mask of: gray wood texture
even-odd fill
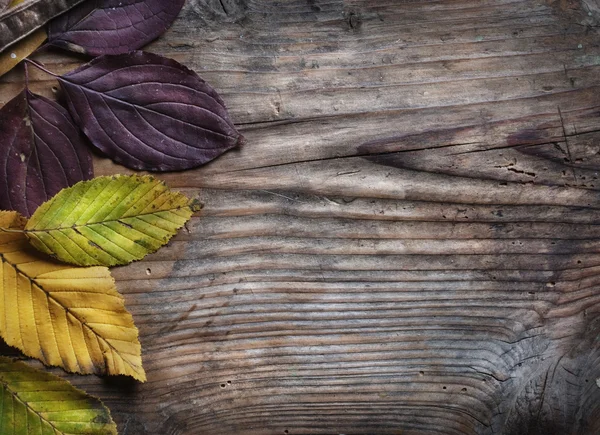
[[[597,1],[491,0],[354,0],[190,0],[172,29],[147,49],[171,57],[193,68],[220,92],[248,142],[245,146],[198,170],[160,175],[170,186],[200,197],[206,206],[166,248],[140,262],[113,271],[140,331],[148,382],[67,376],[73,383],[102,398],[112,411],[122,435],[305,434],[591,435],[600,433],[600,39],[600,8]],[[82,60],[54,52],[36,57],[54,71],[63,74]],[[15,70],[0,80],[0,104],[22,89],[22,71]],[[55,81],[39,72],[31,70],[32,90],[50,96]],[[128,172],[99,156],[95,162],[97,175]]]

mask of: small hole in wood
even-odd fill
[[[225,388],[226,386],[226,384],[220,384],[221,389],[222,388]]]
[[[422,376],[424,376],[424,371],[419,371],[419,375]]]
[[[285,429],[287,430],[284,430],[284,433],[287,434],[289,433],[289,430]]]
[[[462,388],[461,391],[463,392],[467,392],[467,388]]]
[[[446,390],[448,388],[445,386],[443,386],[443,390]]]
[[[58,87],[56,86],[54,86],[51,88],[53,93],[57,93],[58,91]]]
[[[227,384],[231,385],[232,382],[231,381],[227,381]]]
[[[147,268],[146,270],[146,274],[149,275],[151,275],[152,272],[150,268]]]

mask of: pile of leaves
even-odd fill
[[[182,8],[185,0],[89,0],[69,2],[75,6],[29,35],[11,35],[16,42],[0,53],[0,75],[20,64],[26,77],[24,90],[0,109],[0,322],[0,336],[9,345],[46,364],[79,374],[126,375],[142,382],[146,380],[137,329],[111,276],[109,266],[125,265],[155,251],[168,242],[200,206],[198,202],[168,188],[163,182],[148,175],[120,175],[93,178],[92,149],[131,169],[160,172],[194,168],[243,143],[218,93],[194,72],[174,60],[138,50],[168,29]],[[116,434],[116,427],[106,406],[58,377],[33,368],[20,361],[0,355],[0,433],[29,434]],[[60,77],[28,57],[34,50],[55,48],[93,57],[90,62]],[[52,101],[28,90],[28,64],[56,77],[60,85],[62,101]],[[34,7],[46,1],[0,0],[0,28],[13,25],[26,7]]]

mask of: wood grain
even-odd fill
[[[189,0],[172,30],[147,49],[175,58],[196,70],[220,92],[249,143],[199,170],[161,175],[171,186],[201,198],[206,206],[167,247],[143,261],[113,271],[139,328],[148,383],[68,376],[74,383],[105,400],[123,434],[559,434],[600,434],[600,141],[600,5],[597,1],[489,0],[385,1],[343,0]],[[55,72],[66,72],[82,61],[54,51],[37,57]],[[0,80],[0,104],[17,94],[22,85],[21,72],[15,71]],[[56,83],[32,71],[33,90],[49,96]],[[127,171],[97,156],[96,175]]]

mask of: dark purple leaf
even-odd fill
[[[94,56],[105,54],[119,54],[138,49],[155,39],[167,30],[173,22],[184,4],[185,0],[89,0],[52,21],[49,26],[48,37],[50,45]]]
[[[26,216],[30,216],[38,206],[52,197],[62,189],[82,180],[92,179],[93,169],[89,147],[85,145],[85,139],[65,109],[56,103],[25,90],[0,109],[0,209],[17,211]]]
[[[122,55],[98,57],[82,67],[59,78],[66,97],[71,114],[90,140],[92,144],[115,161],[130,168],[154,171],[167,171],[188,169],[205,163],[243,142],[243,137],[238,133],[229,117],[223,102],[215,90],[193,72],[177,62],[154,54],[139,51]]]

